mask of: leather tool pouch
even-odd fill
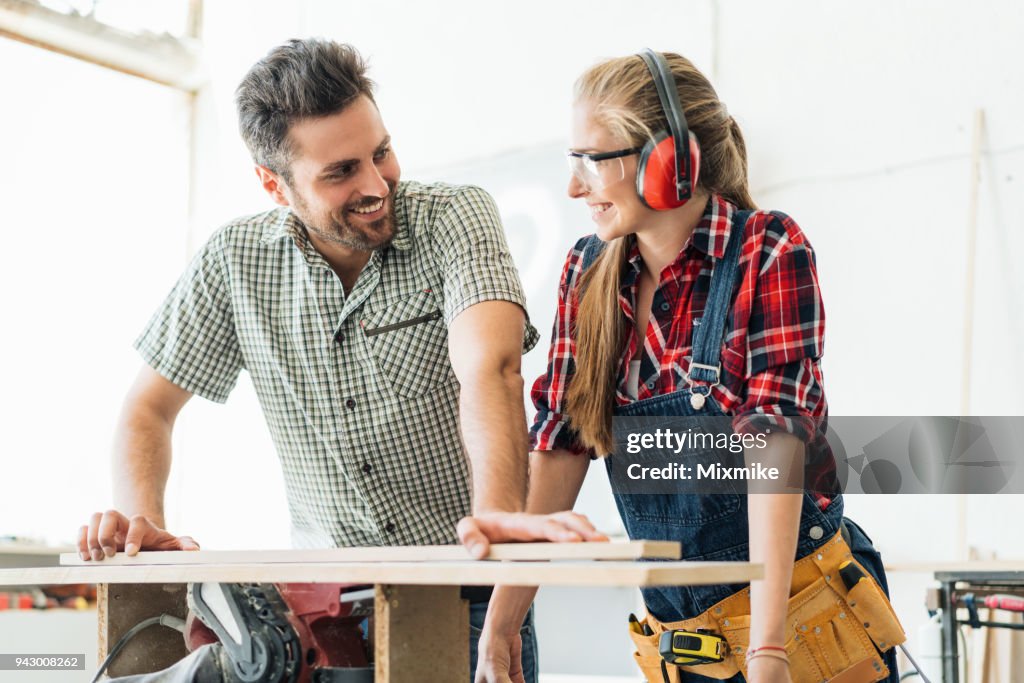
[[[841,533],[794,564],[791,596],[788,602],[785,646],[794,683],[829,681],[833,683],[859,683],[884,680],[890,673],[879,654],[905,641],[903,628],[880,586],[869,573],[848,592],[839,574],[839,565],[854,558]],[[663,623],[648,615],[639,623],[649,625],[653,635],[647,636],[630,631],[636,650],[634,658],[649,683],[678,683],[682,669],[715,679],[726,679],[741,671],[746,676],[745,656],[749,643],[750,608],[748,587],[724,599],[696,617],[679,622]],[[728,644],[728,653],[722,662],[678,667],[665,663],[658,651],[658,638],[663,631],[677,629],[693,631],[702,628],[723,636]]]

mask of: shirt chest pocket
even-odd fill
[[[361,322],[362,330],[385,381],[396,394],[405,397],[419,396],[453,380],[454,376],[449,360],[447,331],[440,308],[431,293],[422,291],[413,293],[373,311],[367,311]]]

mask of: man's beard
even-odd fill
[[[396,220],[394,198],[395,183],[388,182],[389,192],[383,200],[388,210],[384,216],[374,221],[354,223],[347,220],[347,211],[377,204],[382,199],[368,197],[316,218],[309,214],[308,205],[297,192],[293,197],[293,210],[307,230],[326,243],[334,244],[360,251],[372,251],[387,246],[394,237]]]

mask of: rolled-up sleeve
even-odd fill
[[[493,198],[480,188],[467,186],[456,192],[434,226],[431,244],[443,278],[444,316],[447,325],[463,311],[476,303],[495,300],[507,301],[517,304],[526,312],[526,300],[518,273],[506,240],[499,214]],[[524,354],[536,345],[539,335],[527,317],[524,329]]]
[[[825,318],[813,252],[805,242],[786,246],[782,252],[765,260],[759,269],[750,314],[748,333],[746,397],[734,412],[734,429],[738,432],[749,433],[769,428],[785,430],[808,442],[820,436],[827,411],[820,364],[823,348]]]

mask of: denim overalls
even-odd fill
[[[680,541],[684,560],[705,561],[749,561],[747,498],[741,494],[626,494],[616,491],[612,471],[615,466],[614,456],[605,458],[619,514],[631,539]],[[723,412],[710,393],[710,387],[718,381],[720,354],[727,326],[745,228],[750,211],[738,211],[734,213],[728,244],[724,255],[714,266],[706,306],[699,324],[695,323],[691,379],[695,383],[684,389],[615,407],[615,416],[724,416]],[[744,588],[746,584],[722,584],[705,586],[660,586],[640,589],[650,615],[663,622],[679,621],[696,616],[726,597]],[[823,512],[809,493],[804,491],[796,559],[803,557],[834,536],[844,521],[842,496],[838,493]],[[871,572],[888,593],[880,557],[863,531],[849,520],[845,520],[850,536],[850,546],[856,559]],[[584,270],[595,260],[603,245],[595,236],[587,246],[583,261]],[[891,673],[890,681],[897,682],[894,648],[884,656]],[[712,679],[683,671],[681,680],[695,683]],[[690,401],[694,392],[703,394],[703,405],[697,409]],[[744,681],[741,674],[730,681]]]

